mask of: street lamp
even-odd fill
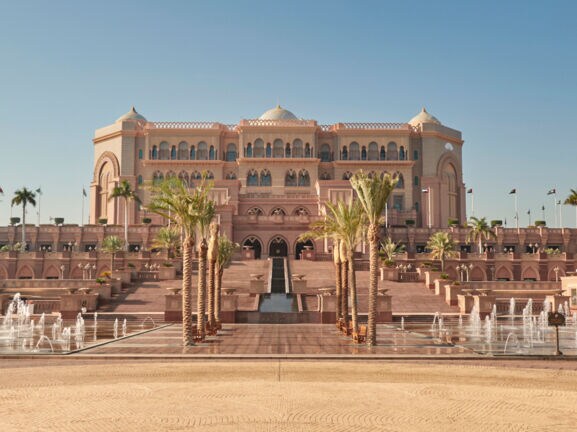
[[[424,193],[428,194],[428,228],[431,229],[432,227],[432,219],[431,202],[432,190],[430,186],[427,187],[422,189],[422,193]]]
[[[65,266],[62,264],[60,267],[61,279],[64,279],[64,274]]]
[[[553,269],[553,270],[555,273],[556,278],[555,281],[558,282],[559,280],[559,273],[560,269],[559,266],[555,266]]]

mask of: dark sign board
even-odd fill
[[[564,326],[565,324],[565,317],[562,313],[556,312],[549,312],[548,317],[548,325],[551,326]]]

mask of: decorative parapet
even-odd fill
[[[239,126],[259,126],[290,127],[316,127],[317,123],[315,120],[293,119],[271,120],[265,119],[244,119],[239,122]]]
[[[198,121],[196,122],[149,122],[145,125],[147,129],[217,129],[228,128],[229,125],[224,125],[220,123],[216,122],[206,122]]]

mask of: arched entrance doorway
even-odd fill
[[[295,258],[297,259],[301,259],[301,255],[302,251],[306,248],[307,249],[314,250],[314,244],[312,240],[308,240],[304,242],[297,242],[295,246]]]
[[[269,257],[288,257],[288,247],[286,241],[282,237],[278,236],[271,240],[269,247]]]
[[[261,258],[262,246],[260,241],[255,237],[248,237],[243,243],[243,247],[248,247],[253,250],[254,250],[254,257],[255,259],[259,259]]]

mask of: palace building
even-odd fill
[[[157,122],[148,120],[133,108],[110,125],[97,130],[94,137],[94,174],[90,189],[90,223],[124,224],[124,210],[122,200],[108,200],[109,195],[114,187],[124,180],[128,181],[146,205],[148,198],[147,184],[170,177],[177,177],[192,187],[205,172],[214,184],[211,193],[218,206],[218,214],[222,229],[229,237],[253,252],[255,258],[277,255],[298,257],[304,247],[327,251],[327,245],[297,243],[296,239],[321,212],[325,201],[351,200],[353,192],[348,179],[359,168],[376,176],[386,172],[398,175],[399,181],[388,203],[386,218],[389,226],[407,226],[440,228],[447,227],[449,220],[466,222],[462,161],[463,142],[460,131],[447,127],[424,109],[406,123],[338,123],[323,125],[314,120],[301,119],[288,110],[277,105],[255,119],[242,119],[236,125],[213,122]],[[158,224],[165,223],[136,204],[130,204],[128,211],[130,225],[139,225],[146,216]]]

